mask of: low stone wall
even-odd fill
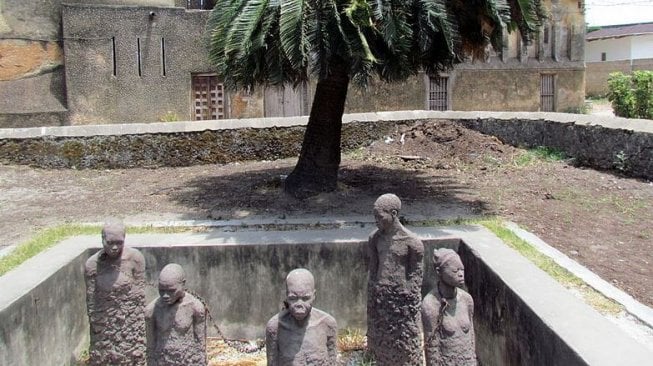
[[[16,129],[0,129],[0,164],[24,164],[47,168],[88,168],[95,169],[170,166],[184,166],[198,164],[225,163],[248,160],[267,160],[298,156],[307,117],[250,119],[219,121],[52,127]],[[543,146],[558,148],[574,158],[578,164],[599,169],[619,169],[622,174],[653,180],[653,121],[571,114],[532,112],[460,112],[406,111],[344,115],[343,122],[342,148],[346,150],[368,145],[385,136],[398,137],[399,126],[426,119],[443,119],[454,120],[468,127],[497,137],[509,144],[528,147]]]
[[[653,121],[647,121],[641,122],[650,125],[645,129],[632,129],[627,125],[633,121],[620,118],[612,119],[617,122],[612,125],[587,124],[574,122],[564,122],[546,119],[532,120],[515,119],[507,120],[490,118],[486,119],[468,119],[459,121],[465,126],[483,133],[496,136],[505,143],[518,146],[530,147],[545,146],[561,150],[574,159],[575,164],[603,170],[616,170],[621,174],[653,180]],[[619,126],[619,122],[625,123]]]

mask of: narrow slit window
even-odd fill
[[[163,38],[161,38],[161,46],[160,44],[161,52],[161,72],[162,76],[166,77],[166,62],[165,43],[165,39]]]
[[[111,38],[112,46],[111,54],[112,60],[112,75],[115,76],[117,75],[117,71],[116,52],[116,46],[115,37],[113,37]]]
[[[142,75],[142,71],[141,52],[141,45],[140,38],[137,38],[137,58],[138,76],[141,77]]]

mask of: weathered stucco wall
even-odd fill
[[[514,68],[485,68],[481,66],[476,69],[470,68],[456,69],[450,73],[450,77],[453,81],[452,110],[468,111],[479,110],[479,106],[484,106],[483,110],[494,111],[539,111],[541,106],[541,74],[555,74],[555,111],[562,112],[578,111],[584,105],[584,71],[581,65],[571,66],[564,68],[556,67],[555,63],[546,63],[541,69],[524,67],[519,64],[513,64]],[[534,60],[530,63],[538,62]]]
[[[0,0],[0,127],[29,127],[43,125],[61,125],[65,117],[66,106],[65,99],[65,88],[63,74],[63,57],[60,34],[60,0],[38,2],[15,0]]]
[[[603,62],[586,62],[586,76],[587,80],[586,87],[586,94],[589,96],[604,96],[609,92],[607,81],[610,73],[616,72],[629,73],[636,70],[653,70],[653,59],[640,59],[636,60],[607,61]]]
[[[425,109],[427,85],[425,83],[425,78],[421,73],[417,76],[413,76],[402,82],[388,83],[377,80],[371,81],[367,88],[362,88],[351,85],[348,91],[346,106],[346,113],[355,113],[375,111],[416,110]]]
[[[159,121],[167,115],[179,120],[190,120],[193,106],[191,98],[191,73],[209,73],[213,70],[208,61],[208,54],[204,29],[209,15],[209,11],[187,11],[183,8],[131,6],[113,7],[89,5],[64,5],[63,12],[67,91],[71,124],[112,123],[147,121]],[[239,93],[232,93],[227,102],[229,118],[259,117],[263,115],[261,91],[250,96]],[[140,75],[139,70],[139,44],[140,48]]]

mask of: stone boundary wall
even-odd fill
[[[615,72],[630,73],[637,70],[653,70],[653,58],[648,58],[646,59],[624,60],[610,61],[586,62],[586,87],[585,91],[587,96],[602,96],[608,94],[608,88],[607,81],[610,73]]]
[[[307,117],[278,118],[137,124],[73,126],[12,129],[0,129],[0,164],[23,164],[46,168],[86,168],[95,169],[170,166],[223,163],[248,160],[267,160],[298,156]],[[574,114],[534,112],[469,112],[402,111],[344,115],[342,143],[343,151],[367,145],[384,136],[398,137],[399,126],[426,119],[445,119],[457,121],[467,127],[495,136],[509,144],[528,147],[545,146],[560,149],[575,159],[578,164],[599,169],[619,169],[621,173],[640,178],[653,179],[653,121]]]

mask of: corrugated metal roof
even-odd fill
[[[653,33],[653,22],[648,23],[643,23],[613,26],[606,27],[586,34],[586,40],[589,41],[608,38],[613,38],[636,35]]]

